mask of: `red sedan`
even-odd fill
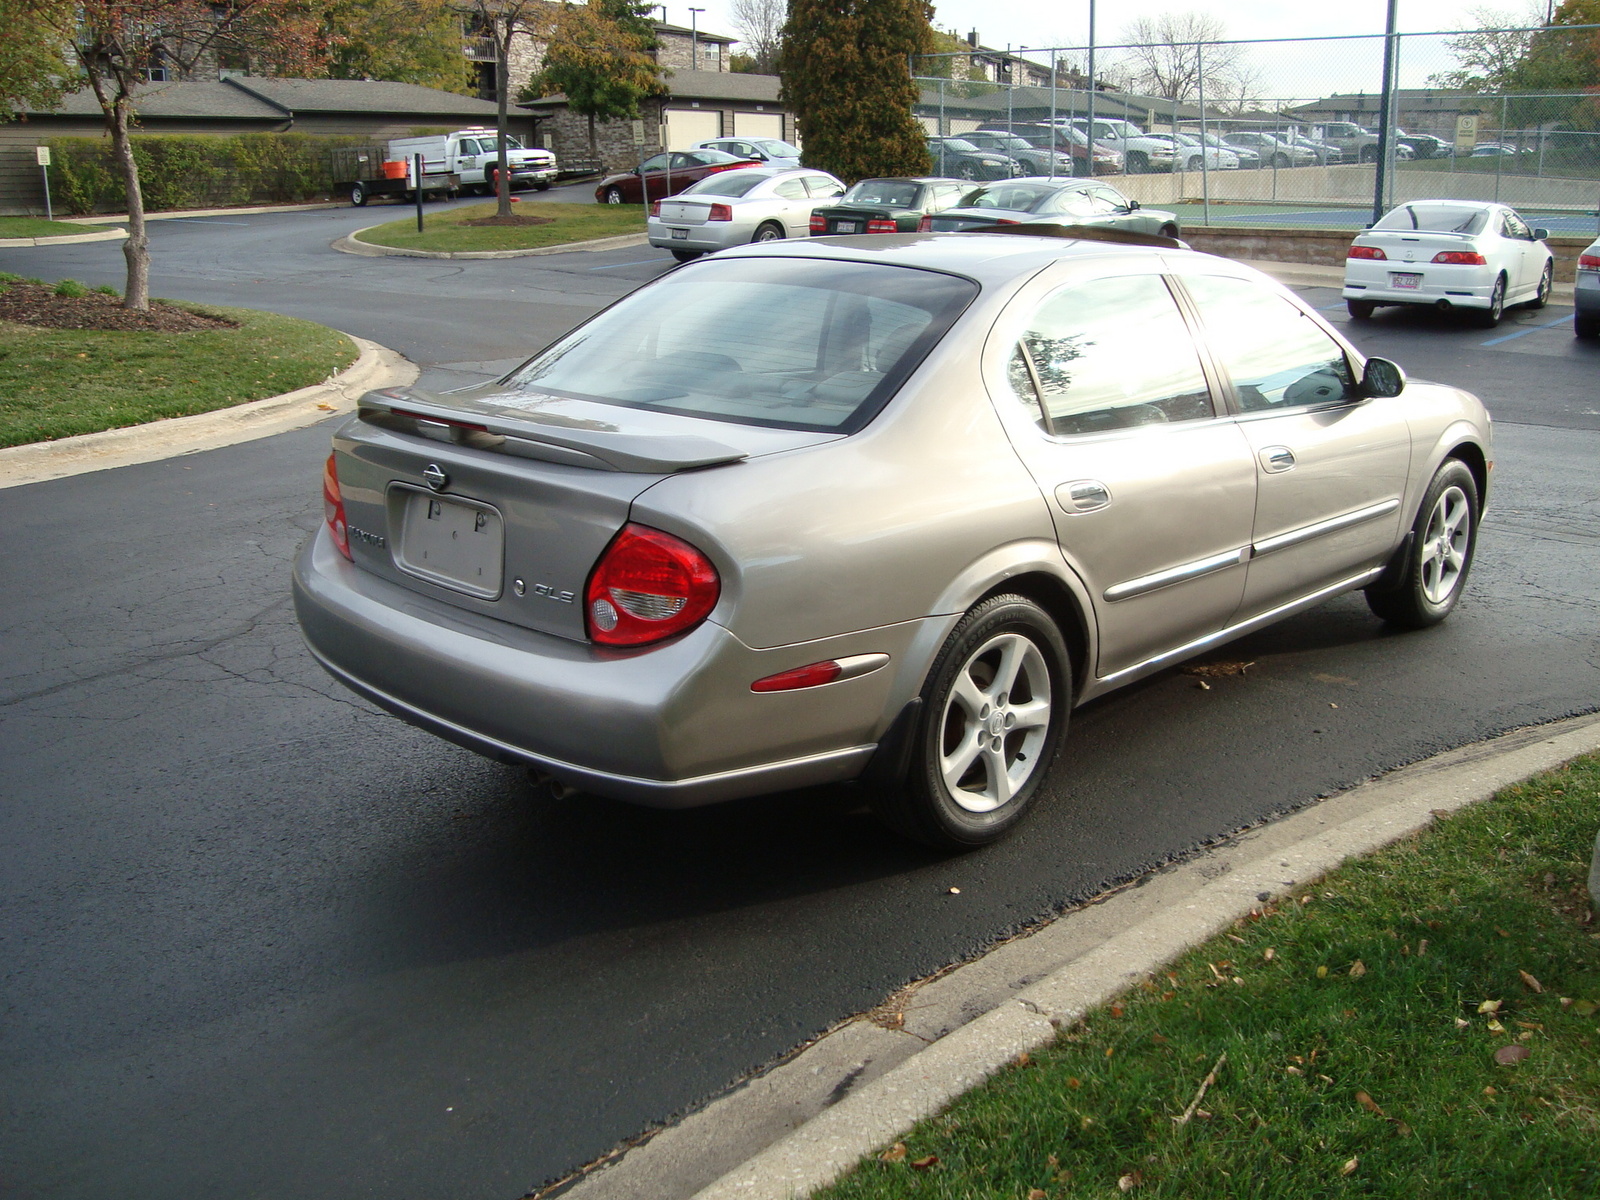
[[[712,174],[736,168],[759,165],[753,160],[710,149],[664,152],[645,160],[637,170],[605,177],[594,192],[598,203],[644,203],[646,190],[651,200],[675,194]]]

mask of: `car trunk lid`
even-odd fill
[[[1444,232],[1367,230],[1355,239],[1356,244],[1381,248],[1388,261],[1403,263],[1429,263],[1440,251],[1471,251],[1475,248],[1471,235]]]
[[[700,225],[706,223],[712,202],[689,199],[673,198],[660,200],[659,219],[685,225]],[[726,199],[722,198],[721,202],[726,203]]]

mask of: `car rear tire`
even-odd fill
[[[1131,174],[1137,174],[1146,173],[1149,168],[1148,158],[1143,152],[1131,151],[1126,156],[1125,164],[1127,172]]]
[[[535,182],[535,189],[542,192],[550,190],[551,183],[547,181]]]
[[[977,179],[978,172],[977,168],[973,163],[967,162],[963,162],[957,166],[956,174],[963,180],[973,181]]]
[[[703,252],[691,250],[672,249],[670,252],[675,259],[679,262],[689,262],[701,256]]]
[[[909,770],[901,786],[881,788],[872,801],[880,817],[905,835],[938,849],[960,851],[996,841],[1019,822],[1042,784],[1066,728],[1071,699],[1071,660],[1063,637],[1050,616],[1030,598],[1005,593],[982,602],[964,616],[947,639],[924,684],[912,742]]]
[[[1477,327],[1491,329],[1498,325],[1503,315],[1506,287],[1506,278],[1503,274],[1498,277],[1492,290],[1488,308],[1475,311],[1474,316]]]
[[[765,222],[757,228],[752,238],[752,243],[762,243],[785,239],[785,232],[781,226],[773,222]]]
[[[1377,306],[1375,302],[1363,300],[1347,299],[1346,304],[1348,315],[1355,320],[1367,320],[1371,318]]]
[[[620,188],[616,187],[609,187],[604,194],[604,202],[608,204],[619,205],[626,201]]]
[[[1591,339],[1600,338],[1600,315],[1574,312],[1574,337],[1584,339]]]
[[[1535,298],[1528,303],[1528,308],[1536,310],[1546,307],[1553,287],[1553,264],[1550,260],[1546,262]]]
[[[1168,223],[1160,226],[1159,233],[1162,236],[1169,237],[1175,239],[1179,237],[1179,228],[1174,224]]]
[[[1203,167],[1201,156],[1194,156],[1189,159],[1186,165],[1186,170],[1190,172],[1200,172]]]
[[[1389,623],[1408,629],[1422,629],[1442,622],[1454,610],[1466,583],[1475,551],[1479,512],[1478,484],[1469,468],[1456,458],[1442,464],[1426,491],[1410,536],[1379,582],[1365,590],[1370,611]]]
[[[363,207],[368,203],[369,195],[363,183],[358,181],[352,184],[350,191],[350,199],[353,206]]]
[[[1290,165],[1290,161],[1287,155],[1282,153],[1276,153],[1272,159],[1272,166],[1276,168],[1288,168]]]
[[[1378,157],[1377,148],[1369,145],[1361,149],[1359,155],[1359,161],[1362,163],[1375,163]]]

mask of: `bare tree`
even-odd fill
[[[783,29],[787,16],[787,0],[732,0],[729,9],[732,21],[755,64],[758,73],[774,74],[783,40]]]
[[[497,200],[497,217],[512,217],[507,139],[508,133],[508,107],[510,102],[509,71],[512,44],[517,36],[532,37],[536,42],[543,41],[541,20],[546,18],[549,5],[539,0],[473,0],[470,10],[479,35],[492,40],[495,56],[497,163],[490,170]]]
[[[1202,78],[1208,102],[1213,96],[1232,98],[1252,89],[1247,83],[1255,73],[1246,61],[1246,46],[1224,41],[1227,32],[1224,21],[1208,13],[1189,12],[1137,18],[1122,33],[1136,89],[1177,102],[1192,102],[1200,97]]]

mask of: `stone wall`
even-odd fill
[[[652,99],[641,106],[645,141],[642,147],[635,147],[631,122],[596,120],[595,129],[603,171],[609,173],[635,168],[642,159],[660,152],[661,101]],[[540,125],[539,144],[553,152],[560,166],[591,160],[588,117],[560,108],[553,117]]]

